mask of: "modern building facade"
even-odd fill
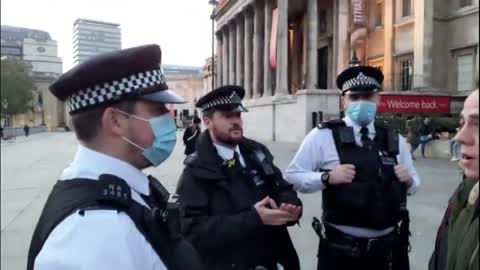
[[[121,49],[121,30],[119,24],[99,21],[86,19],[77,19],[74,24],[73,31],[73,50],[74,64],[82,63],[90,57],[100,54]]]
[[[431,100],[432,108],[440,106],[438,98],[448,97],[449,104],[443,109],[418,111],[425,114],[432,113],[449,114],[461,101],[457,96],[464,97],[474,88],[475,77],[478,73],[479,53],[478,40],[479,0],[251,0],[222,0],[214,15],[217,22],[217,85],[238,84],[247,89],[247,105],[251,111],[245,117],[247,134],[260,139],[299,142],[317,121],[339,117],[341,109],[339,94],[336,85],[336,76],[347,67],[354,54],[358,57],[361,62],[382,69],[385,75],[384,87],[386,98],[400,99],[400,105],[407,98],[420,103],[425,99]],[[384,112],[401,113],[391,108],[385,108]]]

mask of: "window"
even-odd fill
[[[460,0],[460,8],[462,8],[470,6],[474,3],[471,3],[474,1],[470,0]]]
[[[384,18],[383,3],[382,1],[377,1],[376,5],[375,14],[375,27],[378,28],[383,27],[384,21],[383,22]]]
[[[458,74],[457,81],[457,87],[458,91],[470,91],[473,89],[474,77],[474,55],[472,54],[467,54],[465,55],[459,55],[457,58],[457,70]]]
[[[399,88],[401,91],[405,91],[412,90],[413,72],[413,55],[402,56],[398,61],[399,73],[398,84],[399,82]]]
[[[402,0],[402,17],[408,17],[412,15],[412,0]]]

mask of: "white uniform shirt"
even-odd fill
[[[313,193],[324,189],[325,188],[321,180],[322,172],[319,170],[332,170],[340,164],[339,158],[331,129],[320,129],[314,128],[305,138],[295,156],[285,173],[288,182],[292,184],[297,191],[304,193]],[[420,185],[420,179],[414,166],[410,152],[403,137],[400,135],[399,148],[398,163],[407,167],[413,180],[413,184],[408,191],[409,195],[416,193]],[[391,232],[394,228],[389,228],[385,230],[375,230],[364,228],[334,225],[332,224],[336,228],[351,235],[359,237],[378,237]],[[353,127],[357,145],[361,146],[361,135],[360,131],[361,127],[355,123],[348,117],[343,119],[347,126]],[[368,126],[369,132],[369,137],[373,140],[376,135],[374,124],[373,122]]]
[[[214,144],[214,145],[217,150],[218,155],[224,160],[226,161],[231,160],[234,158],[234,154],[236,151],[239,155],[239,159],[241,164],[242,164],[245,168],[246,164],[242,155],[240,151],[240,149],[238,145],[236,146],[235,150],[232,149],[218,144]]]
[[[167,269],[152,247],[137,229],[134,223],[125,213],[114,210],[90,210],[81,215],[77,212],[69,216],[56,226],[47,239],[42,249],[35,260],[34,270],[50,270],[54,269],[71,270],[140,270],[163,270]],[[150,195],[148,177],[136,168],[127,163],[89,149],[80,145],[73,161],[68,168],[64,170],[60,180],[68,180],[76,178],[98,179],[101,174],[112,174],[125,180],[131,188],[132,198],[143,205],[147,206],[139,194]]]

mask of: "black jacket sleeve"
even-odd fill
[[[200,182],[201,180],[192,176],[188,165],[181,177],[177,191],[182,209],[182,230],[185,237],[189,240],[200,250],[217,248],[244,239],[245,236],[255,232],[259,227],[263,226],[261,219],[256,210],[252,206],[251,210],[228,216],[213,216],[209,215],[209,202],[208,193],[205,187]]]
[[[187,141],[189,137],[193,136],[192,135],[191,128],[189,127],[187,128],[186,128],[184,133],[183,135],[183,139],[184,145],[187,145],[188,141]]]
[[[273,156],[269,150],[265,146],[262,150],[266,153],[267,157],[272,165],[274,170],[274,176],[276,184],[276,187],[272,196],[273,200],[274,199],[279,207],[282,203],[298,206],[302,206],[302,203],[296,192],[293,188],[293,186],[284,179],[281,171],[278,167],[274,165],[273,160],[274,160]],[[295,222],[287,225],[291,226],[297,223]]]

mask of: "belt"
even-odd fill
[[[326,226],[326,231],[327,241],[329,249],[333,252],[351,256],[352,257],[362,257],[366,255],[375,254],[388,256],[391,254],[393,247],[398,243],[398,238],[395,231],[392,232],[384,236],[376,238],[361,238],[352,236],[344,233],[330,226]]]

